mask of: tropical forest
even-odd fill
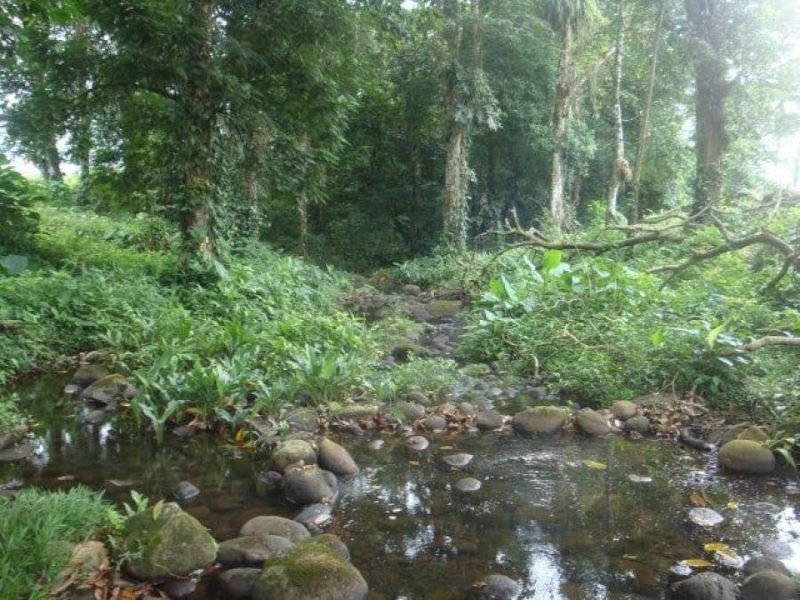
[[[796,0],[0,0],[0,600],[798,600],[800,590],[800,4]]]

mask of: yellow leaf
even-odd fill
[[[235,436],[235,440],[237,443],[241,443],[244,439],[247,432],[246,428],[242,428],[237,431]]]
[[[712,563],[704,559],[698,558],[694,558],[690,559],[687,559],[680,562],[687,566],[694,568],[704,568],[711,567]]]
[[[704,545],[704,550],[707,552],[715,552],[720,551],[720,552],[724,551],[729,550],[729,546],[727,544],[719,542],[713,543],[708,543]]]
[[[597,470],[607,470],[607,465],[603,463],[597,461],[591,460],[583,460],[582,462],[586,467]]]
[[[622,558],[627,560],[631,560],[634,561],[638,560],[638,556],[636,555],[634,555],[624,554]]]
[[[455,448],[452,446],[442,446],[438,449],[443,450],[451,450]]]
[[[727,507],[728,509],[733,511],[738,509],[738,504],[737,502],[732,500],[733,501],[728,502]]]
[[[419,466],[420,463],[417,461],[408,461],[409,463],[409,465],[415,466]]]
[[[737,561],[741,559],[734,551],[727,547],[723,548],[716,549],[716,554],[731,561]]]

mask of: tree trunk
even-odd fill
[[[631,211],[631,223],[635,224],[639,222],[641,215],[640,185],[642,169],[644,164],[649,134],[649,124],[653,98],[662,30],[666,4],[666,0],[661,0],[654,38],[651,63],[645,103],[641,119],[639,139],[633,172],[633,180],[632,185],[633,191]]]
[[[213,211],[213,195],[211,148],[214,128],[215,114],[211,99],[211,70],[214,0],[196,0],[193,4],[195,9],[193,14],[197,21],[197,31],[202,34],[190,50],[189,63],[192,68],[181,97],[183,113],[182,136],[176,143],[182,144],[183,194],[181,228],[182,238],[183,262],[194,258],[204,262],[215,258],[217,252],[214,234]]]
[[[695,134],[696,174],[693,213],[718,206],[722,191],[722,162],[727,146],[727,138],[724,107],[729,91],[729,86],[725,78],[726,67],[722,56],[725,28],[723,11],[718,0],[685,0],[686,9],[695,39],[696,46],[694,59],[695,81],[695,111],[696,127]]]
[[[562,32],[561,48],[556,85],[556,95],[552,126],[553,134],[553,148],[551,172],[551,189],[550,208],[552,224],[557,232],[561,232],[566,220],[564,156],[564,149],[566,138],[568,111],[568,105],[573,68],[572,59],[572,25],[567,21]]]
[[[624,52],[625,34],[625,0],[619,0],[618,9],[618,34],[615,47],[614,75],[613,79],[614,93],[614,109],[615,143],[611,174],[611,180],[607,194],[606,209],[606,223],[616,222],[618,218],[617,209],[617,201],[620,189],[629,177],[630,169],[625,157],[624,136],[624,131],[622,118],[621,93],[622,68]]]
[[[467,211],[466,195],[467,191],[467,153],[468,135],[466,123],[460,109],[463,102],[458,93],[458,62],[461,46],[463,30],[461,21],[459,0],[449,1],[453,31],[448,44],[448,64],[445,75],[445,111],[448,130],[443,211],[443,243],[449,249],[458,251],[466,249]]]

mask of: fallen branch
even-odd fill
[[[800,346],[800,337],[790,336],[765,336],[745,344],[721,349],[719,353],[723,355],[740,354],[738,353],[756,351],[771,346]]]

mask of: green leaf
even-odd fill
[[[562,259],[563,253],[559,250],[552,249],[545,252],[542,257],[542,264],[545,271],[550,272],[558,267],[562,263]]]
[[[665,343],[665,334],[663,328],[659,328],[652,333],[650,337],[651,342],[654,347],[658,348],[662,347]]]
[[[708,333],[706,338],[706,342],[709,348],[709,349],[713,348],[718,337],[724,328],[725,324],[723,321],[723,323],[714,328]]]

